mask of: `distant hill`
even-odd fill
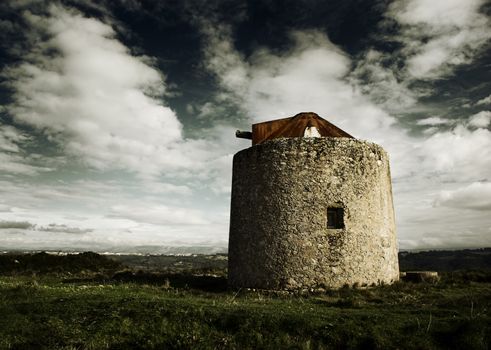
[[[121,267],[121,263],[108,258],[93,252],[86,252],[77,254],[59,255],[42,252],[31,254],[0,254],[0,273],[28,273],[33,272],[38,273],[79,272],[83,270],[97,272],[107,270],[117,269]]]
[[[57,254],[41,252],[42,253],[8,253],[0,254],[0,274],[37,272],[41,273],[54,272],[68,272],[73,273],[83,271],[99,272],[122,269],[126,267],[133,270],[177,272],[188,271],[197,271],[222,275],[227,273],[227,254],[198,254],[186,256],[172,255],[102,255],[91,252],[87,252],[75,254]],[[484,248],[480,249],[451,250],[439,250],[416,252],[403,251],[399,253],[400,271],[423,270],[429,270],[443,272],[448,272],[460,270],[472,270],[491,271],[491,248]]]
[[[399,252],[400,271],[423,270],[446,271],[467,270],[491,270],[491,248],[481,248],[483,249],[447,250],[437,250],[417,252]]]

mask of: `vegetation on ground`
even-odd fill
[[[444,273],[440,281],[433,284],[400,282],[393,285],[362,289],[345,288],[315,293],[290,293],[249,290],[227,290],[225,272],[208,274],[200,270],[187,270],[135,271],[111,263],[108,258],[91,256],[90,262],[100,258],[99,267],[77,261],[78,270],[68,266],[70,271],[65,271],[53,261],[44,260],[47,266],[22,270],[16,267],[24,257],[9,256],[16,261],[13,269],[4,268],[0,274],[0,349],[126,349],[147,348],[170,349],[440,349],[489,349],[491,330],[491,283],[487,282],[491,272],[485,270]]]
[[[481,249],[447,250],[436,250],[416,252],[400,252],[399,257],[400,267],[402,271],[419,270],[430,270],[450,272],[451,271],[472,269],[473,270],[491,270],[491,248],[479,248]]]

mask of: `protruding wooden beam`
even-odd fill
[[[235,134],[237,138],[250,139],[252,140],[252,132],[247,131],[243,131],[237,130]]]

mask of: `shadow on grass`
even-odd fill
[[[120,271],[109,277],[100,275],[88,278],[68,278],[63,280],[64,283],[128,283],[152,285],[167,288],[194,289],[206,292],[217,293],[225,292],[227,289],[227,278],[223,276],[207,275],[188,273],[161,273],[138,271],[139,272],[125,271]]]

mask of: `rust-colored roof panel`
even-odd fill
[[[259,123],[252,125],[252,145],[257,144],[263,142],[268,139],[269,139],[271,134],[275,132],[276,130],[285,126],[289,124],[292,118],[288,118],[278,119],[277,120]]]
[[[252,125],[252,143],[253,145],[261,143],[271,139],[283,137],[303,137],[306,127],[315,127],[321,136],[326,137],[344,137],[353,138],[353,137],[341,129],[330,123],[316,114],[311,112],[305,112],[295,115],[294,117],[281,119],[255,124]]]

